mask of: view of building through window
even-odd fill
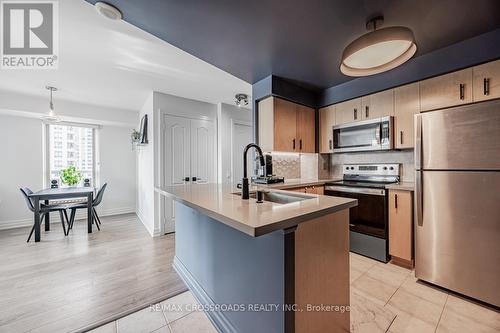
[[[57,124],[51,124],[49,127],[49,157],[50,179],[59,179],[61,170],[74,165],[82,174],[83,178],[88,178],[92,180],[94,169],[94,137],[93,128],[72,126]]]

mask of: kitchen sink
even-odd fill
[[[303,201],[309,199],[313,199],[313,197],[296,194],[292,194],[277,192],[263,192],[263,201],[271,202],[279,204],[285,204]],[[256,192],[252,192],[249,194],[250,198],[256,199]],[[239,193],[232,193],[235,195],[242,195]]]

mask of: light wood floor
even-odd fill
[[[174,235],[152,238],[134,214],[110,217],[103,217],[101,230],[88,235],[84,221],[77,221],[69,236],[64,237],[61,224],[52,223],[50,232],[42,232],[42,239],[40,243],[25,243],[30,229],[24,228],[0,231],[0,332],[64,332],[79,331],[123,316],[187,290],[185,286],[172,268],[172,262],[174,254]]]

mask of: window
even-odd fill
[[[47,124],[48,136],[48,149],[47,160],[49,181],[53,179],[60,179],[60,171],[70,166],[75,166],[82,174],[83,179],[87,178],[91,179],[91,183],[94,184],[95,174],[95,129],[92,127],[87,127],[70,124],[56,124]]]

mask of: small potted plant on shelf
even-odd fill
[[[135,145],[139,144],[141,139],[141,133],[138,131],[134,129],[133,129],[131,134],[131,138],[132,150],[134,149]]]
[[[68,168],[61,170],[61,173],[60,178],[62,183],[68,185],[69,187],[73,187],[79,183],[82,178],[82,176],[81,172],[77,170],[74,166],[69,166]]]

